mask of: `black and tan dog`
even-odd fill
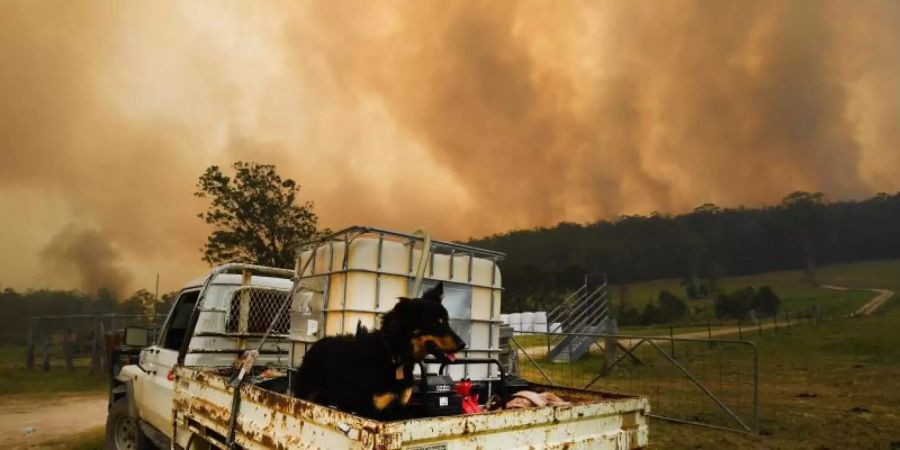
[[[412,391],[414,366],[430,354],[441,360],[452,359],[454,353],[465,348],[465,342],[450,328],[447,311],[441,304],[443,285],[439,284],[417,299],[401,298],[391,311],[382,317],[381,328],[371,332],[361,329],[357,334],[322,338],[308,350],[298,371],[293,394],[297,397],[378,420],[394,420],[406,417],[406,407]]]

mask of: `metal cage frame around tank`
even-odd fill
[[[373,314],[377,317],[385,313],[379,309],[381,303],[380,290],[382,276],[406,277],[410,292],[416,279],[414,255],[417,243],[424,247],[426,240],[424,236],[364,226],[353,226],[319,238],[294,245],[296,260],[296,275],[295,282],[312,277],[325,277],[323,288],[323,313],[341,314],[341,333],[345,333],[344,325],[346,313],[360,313]],[[440,278],[434,278],[434,255],[438,253],[450,255],[451,263],[457,255],[469,256],[465,281],[454,280],[454,264],[449,264],[448,278],[450,283],[458,284],[490,290],[490,319],[474,319],[470,317],[465,319],[473,323],[488,323],[488,348],[468,348],[463,352],[466,357],[472,352],[488,353],[492,358],[499,354],[500,348],[491,346],[495,336],[495,327],[499,328],[502,322],[494,312],[496,303],[503,288],[497,285],[496,275],[499,262],[506,257],[504,253],[446,241],[430,240],[428,271],[422,278],[423,282],[430,281],[448,281]],[[377,236],[378,240],[376,269],[349,267],[350,251],[343,251],[340,269],[334,270],[335,243],[344,243],[344,249],[349,249],[352,242],[361,236]],[[366,273],[375,275],[375,301],[373,309],[346,309],[348,275],[354,273]],[[409,247],[406,273],[396,273],[383,270],[383,242],[387,238],[402,242]],[[473,263],[474,258],[491,260],[491,285],[472,283]],[[343,285],[341,303],[339,307],[329,304],[330,299],[328,291],[332,276],[337,274],[346,275],[342,277]],[[325,245],[329,247],[328,254],[327,270],[323,272],[315,272],[318,249]],[[306,261],[302,261],[302,255],[308,251],[311,256]]]

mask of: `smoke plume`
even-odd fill
[[[191,196],[198,176],[210,164],[228,165],[238,159],[272,163],[302,185],[302,199],[315,200],[322,224],[336,229],[356,222],[408,230],[425,226],[444,239],[458,239],[518,228],[655,211],[682,212],[707,201],[725,206],[770,204],[795,189],[823,191],[831,198],[853,198],[900,188],[900,7],[897,1],[724,1],[680,0],[665,2],[571,1],[362,3],[345,1],[317,3],[38,1],[0,3],[0,255],[0,282],[24,286],[39,280],[43,262],[61,257],[37,258],[48,236],[70,236],[69,222],[89,224],[97,240],[117,243],[120,268],[134,274],[133,283],[145,286],[161,271],[164,288],[172,288],[203,270],[198,250],[208,230],[196,216],[206,205]],[[92,274],[75,281],[92,285]]]
[[[102,288],[106,288],[115,295],[124,294],[124,289],[130,284],[130,276],[121,266],[121,261],[117,250],[102,233],[96,230],[80,228],[74,224],[70,224],[50,239],[40,254],[48,266],[54,269],[54,273],[46,274],[51,277],[60,274],[74,273],[79,281],[79,287],[83,292],[93,293]]]

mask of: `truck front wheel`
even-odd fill
[[[147,450],[155,448],[152,443],[143,433],[137,419],[129,416],[129,406],[127,397],[122,397],[114,402],[108,413],[106,428],[106,450]]]

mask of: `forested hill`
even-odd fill
[[[662,278],[681,278],[703,282],[714,288],[716,280],[726,275],[737,275],[787,269],[804,269],[814,279],[816,266],[829,263],[900,257],[900,194],[880,194],[863,201],[828,201],[819,193],[796,192],[784,198],[780,204],[761,208],[722,208],[709,204],[702,205],[690,213],[676,216],[655,213],[648,216],[625,216],[618,219],[587,224],[561,223],[554,227],[515,231],[470,241],[472,245],[505,252],[507,257],[502,266],[505,287],[504,308],[507,312],[542,307],[556,298],[556,294],[579,286],[587,273],[607,273],[611,283],[625,283]]]

